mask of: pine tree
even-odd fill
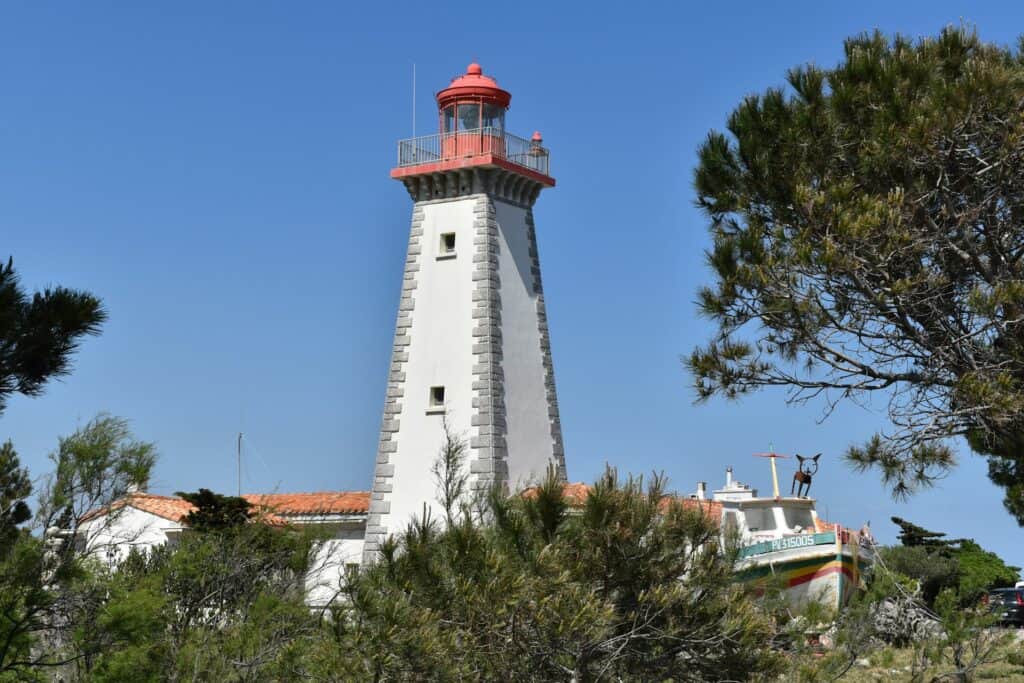
[[[58,287],[30,295],[22,289],[11,259],[4,265],[0,262],[0,414],[4,410],[8,397],[17,393],[29,396],[38,396],[48,380],[68,374],[71,368],[71,359],[83,336],[98,334],[106,315],[100,301],[89,293]]]
[[[196,507],[181,520],[191,529],[198,532],[213,532],[230,530],[250,520],[256,513],[249,502],[243,498],[218,494],[202,487],[195,493],[179,492],[175,494]]]
[[[952,546],[954,542],[945,539],[946,533],[929,531],[913,523],[895,516],[891,518],[892,522],[899,526],[901,530],[898,537],[901,544],[908,547],[921,546],[932,548],[942,547],[947,548]]]
[[[997,555],[984,549],[972,539],[948,539],[946,533],[931,531],[899,517],[892,517],[892,521],[900,527],[899,539],[900,545],[881,549],[881,558],[888,568],[920,582],[923,599],[929,607],[944,589],[954,590],[963,606],[973,606],[989,589],[1014,585],[1021,568],[1008,565]]]
[[[952,27],[915,43],[900,35],[888,40],[878,32],[847,39],[843,61],[833,68],[797,67],[787,74],[788,87],[747,97],[728,118],[728,133],[712,132],[700,148],[695,180],[697,202],[709,218],[713,247],[707,256],[717,281],[700,292],[700,310],[717,324],[717,334],[687,359],[700,400],[718,395],[733,399],[763,386],[789,387],[791,401],[824,400],[828,412],[844,400],[860,401],[877,391],[887,395],[891,429],[848,451],[848,458],[858,469],[877,468],[895,495],[904,496],[930,484],[956,464],[948,439],[965,436],[972,449],[989,457],[990,478],[1005,490],[1005,508],[1024,525],[1024,114],[1024,51],[983,43],[973,31]]]
[[[11,442],[7,441],[0,448],[0,559],[8,557],[19,535],[23,532],[21,525],[30,520],[32,514],[27,501],[32,492],[32,486],[28,471],[21,466],[19,458]]]
[[[463,506],[450,525],[419,518],[400,536],[382,544],[380,561],[369,570],[351,576],[334,620],[339,630],[335,647],[323,650],[319,666],[346,680],[384,680],[651,681],[745,680],[775,671],[779,661],[768,648],[771,626],[750,595],[732,581],[731,556],[720,547],[717,521],[665,495],[664,480],[657,477],[645,486],[640,479],[622,480],[611,470],[592,487],[582,507],[571,507],[554,472],[528,495],[508,498],[499,491],[492,492],[479,517],[472,506]]]

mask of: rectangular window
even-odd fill
[[[459,131],[468,131],[480,129],[480,110],[481,108],[479,104],[459,104],[457,113],[459,121]]]
[[[429,391],[428,404],[427,413],[441,413],[445,412],[445,390],[444,386],[432,386]]]
[[[452,258],[456,255],[456,234],[453,232],[447,232],[440,235],[437,259]]]
[[[722,526],[727,538],[730,538],[738,532],[738,525],[735,511],[727,511],[723,513],[723,522]]]
[[[501,135],[503,131],[504,117],[504,109],[498,105],[494,104],[483,104],[483,126],[492,129],[486,133],[492,135]]]
[[[799,508],[785,507],[783,510],[788,529],[796,531],[798,526],[802,532],[808,530],[813,531],[814,525],[812,516],[809,508]]]
[[[773,508],[753,508],[745,511],[745,521],[750,532],[763,532],[774,531],[776,526]]]

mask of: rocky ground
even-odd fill
[[[874,683],[878,681],[914,681],[912,664],[914,656],[913,650],[909,648],[898,649],[889,647],[878,651],[865,658],[857,660],[854,666],[839,680],[851,683]],[[1006,681],[1010,683],[1024,683],[1024,630],[1014,630],[1015,639],[998,652],[998,661],[984,665],[978,669],[972,679],[978,681]],[[956,680],[953,678],[941,678],[942,674],[950,671],[950,666],[933,666],[928,668],[918,680],[928,682],[936,680],[945,681]]]

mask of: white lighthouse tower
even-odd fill
[[[529,140],[505,132],[505,114],[512,97],[475,63],[437,94],[440,133],[398,143],[398,162],[390,176],[402,181],[414,201],[409,241],[365,539],[365,559],[371,561],[385,536],[403,531],[409,520],[437,502],[438,490],[431,471],[444,441],[443,421],[467,443],[466,464],[472,488],[481,490],[499,482],[512,490],[538,481],[552,464],[565,477],[563,449],[532,208],[542,189],[556,185],[549,173],[549,155],[538,132]]]

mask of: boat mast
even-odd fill
[[[775,453],[770,444],[769,452],[754,454],[757,457],[764,457],[770,459],[772,476],[773,492],[773,496],[776,500],[780,498],[780,492],[777,472],[776,461],[777,458],[787,458],[790,456]]]

